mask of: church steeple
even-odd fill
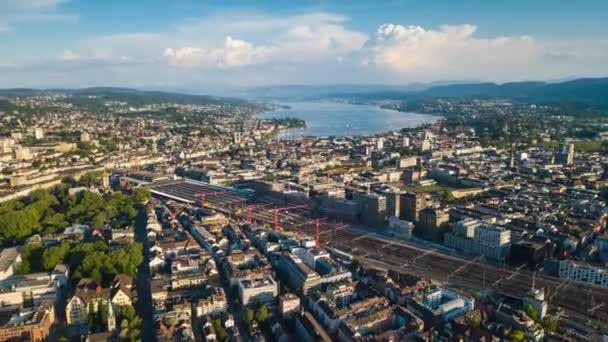
[[[108,309],[107,324],[107,328],[108,332],[112,332],[116,330],[116,317],[111,300],[108,300]]]

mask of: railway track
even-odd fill
[[[524,295],[531,289],[534,275],[528,271],[500,267],[437,252],[430,252],[426,249],[403,242],[398,242],[377,236],[361,234],[344,229],[332,229],[335,225],[324,223],[321,230],[321,242],[325,245],[339,248],[358,255],[361,262],[429,278],[453,286],[474,289],[492,289],[503,294],[520,297]],[[536,287],[544,288],[551,304],[564,308],[570,314],[580,317],[588,317],[606,326],[608,325],[608,304],[592,312],[590,310],[602,303],[608,303],[608,290],[586,284],[568,283],[561,279],[540,274],[535,279]],[[281,228],[289,232],[314,236],[315,229],[311,211],[307,209],[298,209],[287,212],[279,211]],[[244,202],[245,197],[237,191],[207,197],[204,206],[234,217],[236,212],[240,212],[244,221],[246,206]],[[255,222],[269,227],[273,226],[273,207],[280,207],[286,203],[266,197],[256,199],[256,204],[265,204],[269,206],[252,211],[252,217]],[[187,184],[172,188],[172,195],[188,198],[192,203],[196,203],[201,189],[193,189],[191,185]]]

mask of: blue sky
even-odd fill
[[[608,1],[518,1],[481,0],[411,1],[303,1],[119,0],[0,0],[0,87],[74,87],[107,85],[199,91],[214,91],[267,84],[308,84],[371,83],[402,84],[443,80],[485,80],[498,82],[535,79],[555,80],[575,76],[606,76],[608,72],[608,19]]]

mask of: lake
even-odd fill
[[[438,120],[440,117],[431,115],[396,111],[371,105],[363,105],[333,102],[284,102],[279,104],[290,108],[283,108],[259,114],[258,118],[269,118],[292,117],[306,120],[307,128],[287,130],[280,133],[279,138],[294,138],[304,136],[365,136],[383,132],[415,127]]]

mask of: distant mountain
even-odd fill
[[[100,98],[117,101],[126,101],[136,104],[167,102],[199,104],[219,104],[223,103],[246,104],[247,101],[235,98],[169,92],[157,91],[146,91],[129,88],[113,87],[95,87],[91,88],[65,89],[34,89],[24,88],[0,89],[0,97],[15,96],[26,96],[45,95],[55,93],[64,93],[76,97],[85,97],[94,96]]]
[[[262,86],[245,89],[244,94],[250,97],[280,100],[313,100],[321,98],[334,97],[350,97],[354,95],[359,95],[366,94],[370,95],[375,94],[394,94],[401,97],[404,93],[412,93],[424,91],[434,86],[450,84],[458,84],[469,83],[472,81],[438,81],[429,83],[414,83],[403,85],[363,84],[306,85],[288,85]]]
[[[440,97],[463,98],[507,98],[536,103],[559,103],[608,110],[608,78],[581,78],[569,81],[557,83],[535,82],[516,82],[500,84],[492,83],[481,83],[438,86],[429,88],[414,95],[416,97],[435,98]]]

